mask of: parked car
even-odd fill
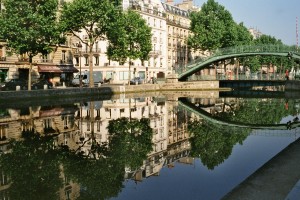
[[[28,84],[26,80],[20,79],[12,79],[8,81],[1,85],[1,90],[3,91],[16,90],[17,86],[20,86],[20,90],[27,90],[28,86]]]
[[[135,77],[134,79],[130,80],[130,83],[131,85],[136,84],[140,84],[144,83],[144,79],[143,79],[139,77]]]
[[[103,84],[102,73],[104,72],[98,71],[93,71],[93,78],[94,84],[95,86],[99,84],[99,83]],[[90,77],[89,71],[86,71],[81,74],[82,87],[83,86],[87,86],[89,85]],[[78,72],[78,75],[77,73],[72,81],[72,85],[75,86],[80,86],[80,75]]]
[[[51,89],[53,88],[53,84],[49,81],[45,79],[42,79],[37,82],[32,84],[31,89],[33,90],[40,89],[44,89],[44,85],[47,85],[47,89]]]

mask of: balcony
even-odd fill
[[[53,63],[53,60],[49,59],[40,59],[40,63]]]
[[[72,64],[73,63],[71,59],[68,59],[64,60],[60,60],[60,64]]]
[[[187,23],[180,22],[179,20],[168,19],[166,20],[168,25],[169,23],[171,25],[180,27],[188,29],[189,28],[189,24]]]
[[[2,57],[1,56],[0,61],[6,61],[6,57]]]
[[[151,56],[157,56],[162,54],[161,51],[160,51],[154,50],[156,51],[150,51],[149,54]]]
[[[80,52],[77,48],[74,52],[74,57],[80,57],[78,56],[88,55],[89,53],[89,49],[82,49]],[[101,49],[99,48],[93,48],[92,50],[92,54],[95,55],[100,55],[98,54],[102,53]]]
[[[160,17],[164,17],[167,15],[163,12],[161,12],[157,10],[157,8],[150,9],[147,5],[144,5],[144,7],[142,7],[139,5],[132,5],[131,8],[133,10],[140,11],[138,12],[143,12],[155,15]]]

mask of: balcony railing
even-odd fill
[[[40,59],[40,62],[43,63],[53,63],[53,60],[49,59]]]
[[[132,5],[131,8],[133,10],[135,10],[148,13],[151,14],[162,17],[165,17],[166,15],[166,13],[158,11],[158,10],[154,8],[155,9],[151,9],[146,6],[142,7],[139,5]]]
[[[179,20],[168,19],[166,20],[167,22],[168,23],[172,25],[179,26],[185,28],[189,28],[189,24],[187,23],[180,22]]]
[[[149,53],[150,57],[151,55],[155,56],[160,55],[163,53],[160,51],[154,50],[156,51],[150,51]]]
[[[81,53],[81,55],[84,54],[88,54],[89,53],[89,49],[82,49],[80,52],[79,49],[76,49],[74,52],[74,56],[79,56]],[[93,54],[98,54],[102,52],[100,48],[93,48],[92,51]]]

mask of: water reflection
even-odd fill
[[[235,145],[242,144],[251,133],[253,128],[257,128],[256,124],[267,124],[269,128],[274,124],[280,124],[283,118],[290,115],[290,120],[298,116],[298,101],[289,100],[289,109],[285,105],[286,101],[279,99],[256,99],[226,98],[212,99],[186,98],[179,101],[168,100],[164,97],[142,97],[140,98],[123,98],[104,101],[84,102],[58,106],[45,106],[5,108],[0,111],[0,135],[1,155],[0,159],[2,180],[0,190],[0,197],[10,199],[108,199],[119,196],[125,186],[124,180],[133,180],[137,183],[149,177],[158,175],[164,166],[172,168],[176,162],[192,164],[196,158],[200,158],[202,163],[207,169],[212,170],[224,162],[230,156]],[[179,102],[185,102],[189,109],[183,106]],[[245,127],[246,122],[256,125]],[[199,113],[190,111],[198,109]],[[207,115],[199,115],[200,111]],[[263,115],[257,115],[258,111]]]

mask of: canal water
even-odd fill
[[[0,162],[1,178],[0,199],[106,199],[155,200],[164,199],[213,200],[220,199],[291,143],[298,139],[300,134],[299,112],[300,104],[298,99],[272,98],[251,98],[233,97],[205,98],[164,96],[120,97],[107,100],[72,102],[68,101],[64,104],[46,103],[28,105],[2,106],[0,110],[0,145],[1,149]]]

